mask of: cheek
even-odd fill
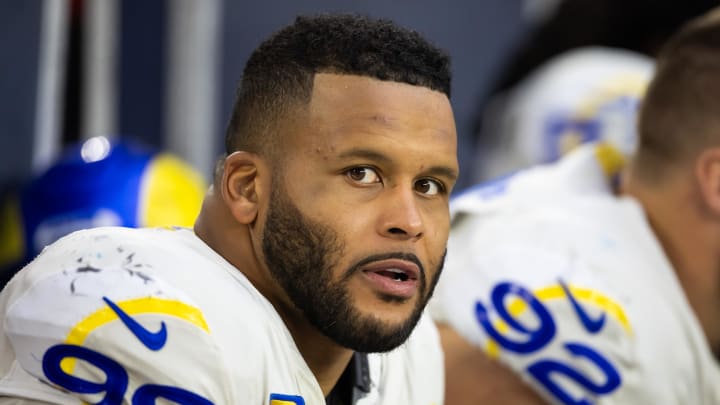
[[[378,216],[378,207],[373,205],[371,201],[367,201],[359,197],[357,192],[344,190],[336,184],[313,188],[309,198],[301,198],[304,213],[315,220],[330,226],[341,234],[348,233],[367,226],[373,222]]]
[[[445,238],[439,238],[431,244],[428,248],[429,258],[432,266],[435,267],[440,263],[445,253],[447,244],[446,241],[448,240]]]
[[[447,234],[438,234],[432,240],[428,239],[428,249],[431,254],[433,258],[435,258],[441,255],[445,252],[447,245]]]
[[[447,204],[436,203],[425,208],[425,226],[427,230],[427,238],[429,242],[434,245],[440,245],[444,246],[447,242],[450,227],[449,210]]]
[[[350,246],[363,245],[374,232],[374,218],[370,213],[359,208],[346,205],[340,205],[332,209],[328,209],[320,214],[323,222],[334,229],[337,236]]]
[[[426,225],[427,232],[425,240],[425,244],[428,254],[433,266],[437,266],[440,262],[446,250],[449,233],[449,216],[436,216]]]

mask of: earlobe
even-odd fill
[[[706,205],[714,214],[720,216],[720,148],[712,148],[702,152],[697,161],[696,174],[702,195]]]
[[[259,189],[259,157],[253,153],[239,151],[241,152],[234,152],[225,159],[224,168],[221,184],[221,191],[223,200],[237,221],[244,224],[249,224],[255,221],[258,213]]]

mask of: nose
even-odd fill
[[[424,220],[414,191],[410,190],[402,190],[402,187],[398,186],[391,189],[387,199],[381,208],[382,212],[379,230],[383,236],[398,240],[416,240],[421,238],[425,230]]]

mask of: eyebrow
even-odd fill
[[[338,157],[342,159],[353,158],[362,158],[377,161],[383,163],[390,164],[392,160],[385,155],[381,153],[374,150],[368,149],[354,148],[349,150],[342,152]]]
[[[453,169],[449,167],[445,166],[433,166],[427,169],[428,173],[437,176],[441,177],[445,177],[455,182],[458,177],[458,173]]]
[[[375,150],[358,148],[354,148],[340,153],[338,158],[342,159],[353,158],[362,158],[389,165],[393,163],[391,159],[385,155]],[[446,177],[452,181],[456,181],[458,177],[457,171],[450,167],[446,166],[432,166],[426,169],[427,173],[438,176]]]

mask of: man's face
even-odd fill
[[[341,345],[363,352],[387,351],[402,343],[411,332],[431,294],[442,267],[449,228],[448,197],[457,175],[456,136],[451,107],[445,95],[425,88],[349,75],[317,74],[306,117],[294,122],[283,139],[285,143],[281,151],[282,168],[276,171],[263,234],[263,253],[271,273],[292,302],[316,328]]]

